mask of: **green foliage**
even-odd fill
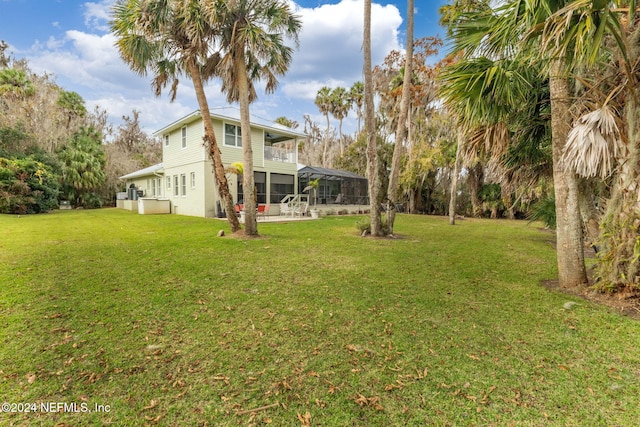
[[[17,99],[31,96],[36,92],[33,84],[24,70],[13,68],[4,68],[0,70],[0,95],[12,99]]]
[[[11,214],[26,214],[47,212],[57,207],[57,200],[59,188],[58,178],[48,165],[30,156],[25,158],[17,159],[0,158],[0,213]]]
[[[359,230],[360,234],[364,233],[369,234],[371,233],[371,220],[370,216],[365,216],[358,220],[355,224],[356,228]],[[389,233],[389,226],[388,228],[386,217],[382,215],[381,220],[381,232],[383,236],[387,236]]]
[[[77,132],[71,140],[57,155],[62,163],[62,193],[71,202],[73,206],[86,208],[99,207],[94,196],[105,181],[106,177],[104,170],[105,161],[105,154],[101,142],[101,135],[91,128],[87,128]]]
[[[530,222],[536,221],[540,221],[544,223],[545,227],[552,229],[556,229],[556,211],[555,200],[554,196],[548,196],[548,197],[541,199],[532,205],[530,212],[528,217]]]
[[[23,123],[21,123],[13,127],[6,127],[4,126],[0,127],[0,156],[7,157],[14,157],[24,152],[24,150],[29,143],[29,137]]]

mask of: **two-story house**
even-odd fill
[[[178,214],[205,217],[214,217],[222,215],[219,197],[213,173],[213,166],[203,142],[204,130],[202,117],[198,110],[157,131],[154,135],[162,138],[163,163],[122,176],[127,188],[136,188],[143,197],[169,200],[170,212]],[[254,157],[254,173],[258,203],[277,205],[284,196],[297,193],[297,145],[306,138],[304,134],[281,125],[256,117],[251,117],[251,138]],[[228,167],[235,162],[242,162],[242,147],[239,110],[233,107],[211,108],[214,129],[224,166]],[[228,172],[229,188],[235,202],[243,201],[242,177]],[[134,203],[118,201],[118,206],[135,208]]]

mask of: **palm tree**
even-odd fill
[[[395,135],[394,150],[389,178],[387,195],[388,199],[387,208],[387,225],[389,230],[389,234],[393,234],[393,230],[395,219],[396,207],[400,187],[399,182],[401,163],[401,158],[403,151],[411,98],[411,93],[413,62],[414,0],[407,0],[407,31],[406,48],[400,108]]]
[[[367,170],[371,213],[370,214],[370,231],[372,236],[380,236],[382,232],[381,213],[379,195],[380,184],[377,136],[375,122],[375,109],[373,95],[374,90],[373,85],[371,49],[371,0],[364,0],[364,23],[363,40],[364,62],[363,68],[364,80],[365,131],[367,140]]]
[[[257,97],[253,82],[264,79],[266,93],[272,93],[278,85],[277,77],[285,74],[292,60],[293,49],[285,44],[283,34],[297,43],[301,24],[300,19],[292,13],[288,3],[283,0],[217,0],[205,4],[206,14],[220,34],[219,40],[221,52],[220,61],[216,68],[216,73],[222,78],[222,88],[229,102],[238,102],[240,107],[244,173],[243,178],[243,186],[245,197],[245,234],[250,235],[257,235],[256,204],[249,106]]]
[[[362,107],[363,109],[364,88],[364,84],[360,81],[353,84],[349,91],[349,96],[351,101],[351,105],[356,107],[357,123],[357,134],[359,134],[361,129],[361,120],[363,116]]]
[[[616,170],[611,198],[607,202],[606,211],[601,225],[602,243],[596,274],[602,289],[615,290],[627,287],[640,288],[640,264],[638,258],[640,231],[637,226],[640,221],[640,195],[637,178],[640,174],[640,83],[638,77],[638,67],[640,56],[637,46],[640,35],[640,28],[635,1],[617,1],[609,2],[581,0],[570,2],[547,20],[543,35],[543,49],[548,49],[551,55],[572,58],[566,65],[569,70],[581,67],[593,67],[604,58],[610,62],[609,70],[616,70],[618,74],[602,78],[603,71],[597,69],[598,81],[589,92],[591,105],[577,121],[569,136],[569,140],[563,154],[569,166],[582,176],[594,176],[598,174],[604,179]],[[616,110],[623,111],[624,117],[617,116]]]
[[[35,88],[25,71],[13,68],[5,68],[0,70],[0,96],[5,96],[12,99],[23,99],[34,94],[35,92]]]
[[[343,119],[348,116],[348,112],[351,108],[351,103],[349,95],[345,88],[341,87],[337,87],[331,91],[330,100],[331,107],[330,111],[334,118],[339,121],[339,142],[340,156],[344,155],[344,144],[342,130]]]
[[[567,140],[570,127],[570,83],[566,73],[566,65],[570,57],[549,55],[544,49],[539,49],[540,36],[537,32],[548,18],[567,2],[552,0],[509,0],[494,8],[483,2],[479,12],[460,13],[453,28],[453,35],[456,45],[456,50],[469,58],[474,57],[508,60],[518,56],[526,56],[534,61],[544,61],[547,65],[546,75],[549,80],[549,88],[551,95],[551,118],[554,187],[556,208],[559,282],[564,286],[575,286],[587,283],[579,202],[578,179],[573,172],[565,170],[562,154]],[[493,74],[487,74],[486,78],[493,78]]]
[[[207,100],[204,90],[204,82],[213,77],[215,68],[219,60],[219,55],[211,54],[217,34],[204,15],[201,2],[197,0],[174,1],[118,0],[113,9],[112,30],[117,38],[116,44],[122,57],[132,70],[143,76],[151,72],[154,76],[152,83],[156,96],[160,96],[164,88],[171,82],[170,94],[171,101],[175,100],[180,76],[186,73],[193,82],[205,130],[204,141],[213,164],[214,174],[219,194],[224,206],[231,231],[236,232],[241,228],[236,216],[228,183],[214,131]]]
[[[326,117],[327,126],[324,137],[323,147],[322,154],[322,165],[326,167],[328,163],[327,157],[329,141],[330,127],[329,115],[331,111],[332,106],[331,101],[331,90],[328,86],[323,86],[318,92],[315,99],[315,103],[319,110]]]

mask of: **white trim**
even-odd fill
[[[242,143],[241,126],[227,122],[223,122],[222,130],[223,136],[223,146],[233,148],[242,149]],[[233,126],[236,130],[234,137],[235,139],[235,145],[227,144],[227,136],[226,127],[229,126]]]

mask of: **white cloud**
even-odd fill
[[[300,47],[295,56],[287,79],[302,81],[309,80],[350,82],[349,84],[362,79],[363,53],[362,49],[364,10],[363,0],[344,0],[336,4],[327,4],[314,8],[298,8],[297,13],[303,21],[303,27],[300,37]],[[400,48],[398,41],[398,28],[402,22],[399,10],[393,5],[372,4],[372,60],[374,64],[380,63],[391,50]]]
[[[130,115],[133,108],[140,111],[143,128],[150,133],[198,108],[189,78],[181,78],[176,102],[170,103],[167,94],[155,99],[150,83],[151,77],[139,77],[123,62],[114,44],[115,36],[108,32],[109,13],[114,0],[98,0],[84,3],[84,20],[90,28],[86,33],[77,29],[66,32],[62,38],[50,37],[46,43],[36,42],[28,52],[23,52],[34,71],[52,73],[56,76],[57,83],[66,89],[78,92],[92,109],[95,104],[108,111],[112,122],[119,123],[122,115]],[[355,81],[362,80],[363,54],[362,50],[363,0],[343,0],[336,4],[326,4],[313,8],[295,8],[303,22],[299,49],[294,54],[293,62],[287,75],[281,78],[280,89],[271,96],[259,90],[259,98],[252,106],[252,113],[271,119],[283,115],[302,123],[302,114],[309,114],[323,120],[313,102],[318,90],[323,86],[337,86],[350,87]],[[372,4],[372,61],[378,65],[391,50],[401,50],[398,30],[403,20],[397,6]],[[220,92],[220,84],[215,82],[206,86],[211,108],[226,104],[226,99]]]
[[[89,2],[84,4],[85,11],[84,18],[85,25],[90,28],[94,28],[103,31],[109,31],[109,22],[111,18],[110,13],[111,8],[115,2],[114,0],[103,0],[97,3]]]

